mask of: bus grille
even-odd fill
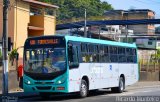
[[[53,84],[55,82],[35,82],[35,84]]]

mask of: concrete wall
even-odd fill
[[[160,75],[159,71],[155,72],[140,72],[140,79],[138,80],[143,81],[160,81],[160,77],[159,73]]]
[[[51,35],[55,34],[56,22],[56,17],[52,16],[46,15],[44,17],[44,35]]]
[[[146,25],[128,25],[128,29],[133,30],[133,33],[136,34],[146,34],[148,30],[148,26]]]
[[[30,6],[28,4],[21,1],[18,1],[17,4],[17,8],[15,8],[15,26],[14,24],[15,28],[14,37],[15,38],[14,43],[14,47],[16,48],[20,48],[18,47],[24,46],[24,43],[26,39],[28,36],[28,24],[30,19],[29,10]],[[19,49],[18,51],[19,53],[19,57],[22,57],[23,55],[23,49]]]

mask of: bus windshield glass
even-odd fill
[[[60,48],[54,47],[56,48],[43,48],[27,49],[25,51],[25,62],[24,60],[25,66],[24,71],[30,73],[42,73],[40,74],[47,73],[53,73],[63,71],[66,69],[65,60],[65,48]]]

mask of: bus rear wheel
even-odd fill
[[[119,81],[119,85],[120,86],[111,88],[112,92],[122,93],[124,91],[125,87],[124,78],[122,77],[120,77]]]
[[[88,86],[86,81],[82,79],[80,87],[80,93],[79,94],[81,98],[87,97],[88,93]]]

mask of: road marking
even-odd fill
[[[145,92],[143,93],[152,92],[152,90],[151,90],[147,90],[145,91],[141,91],[142,93]]]

